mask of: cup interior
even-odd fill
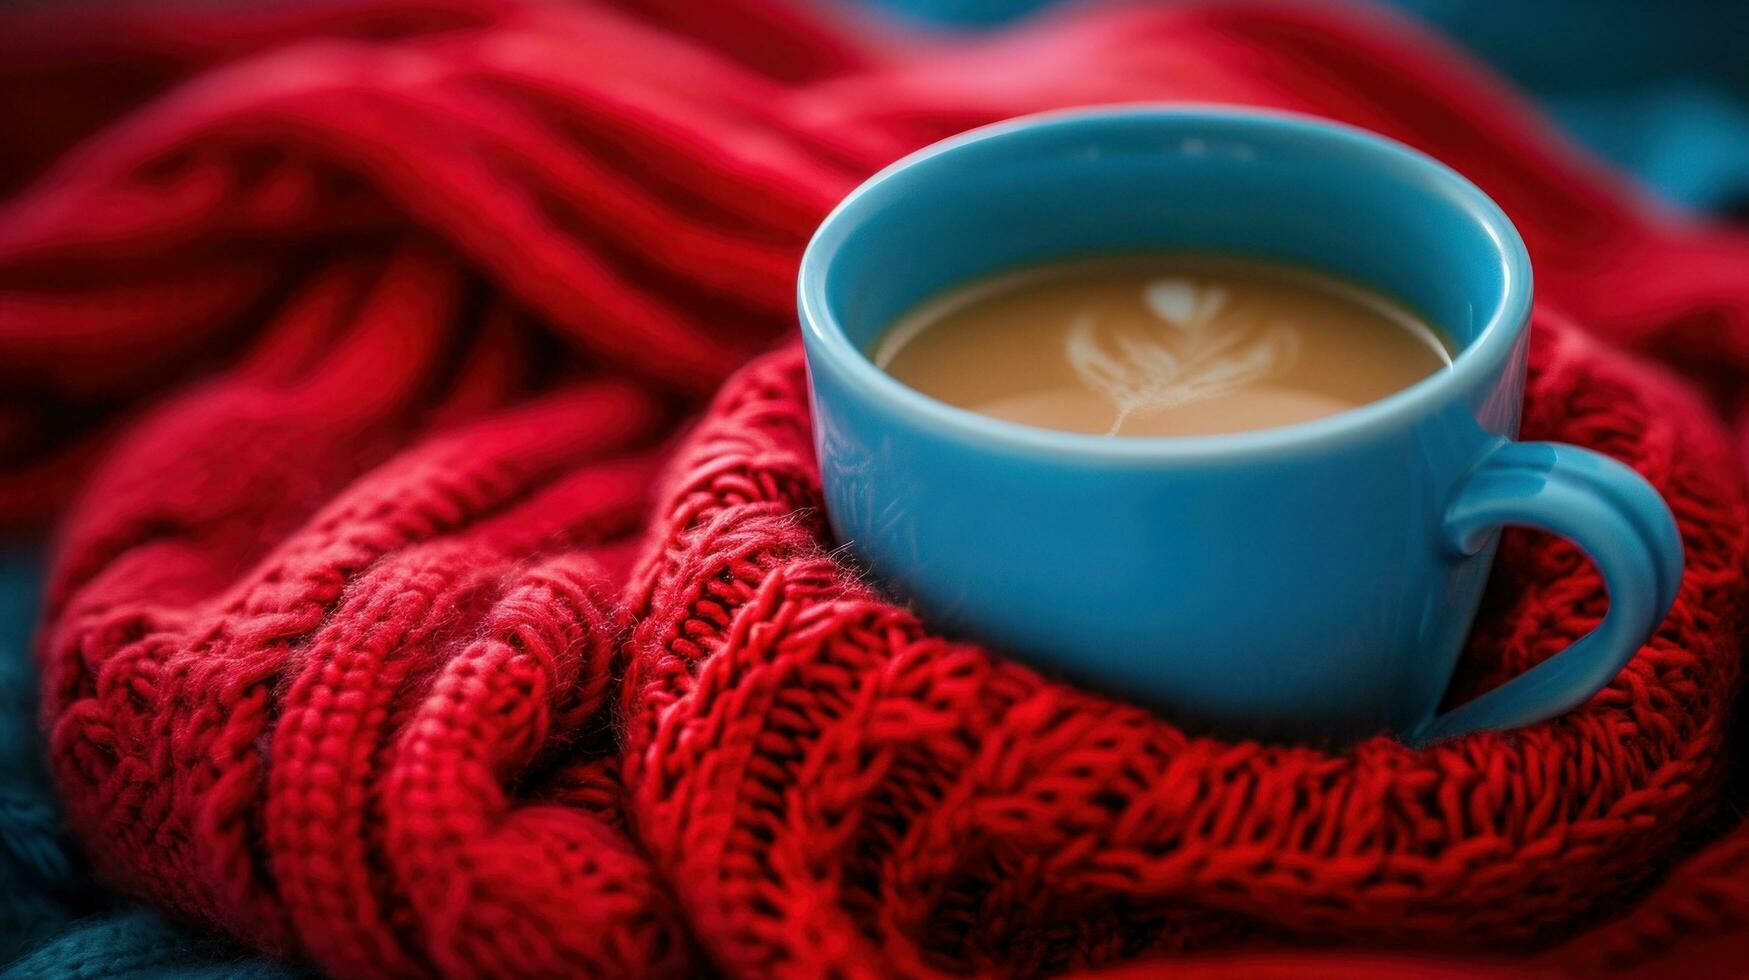
[[[1018,265],[1128,251],[1193,250],[1284,261],[1347,277],[1394,295],[1431,320],[1463,356],[1497,323],[1515,330],[1529,308],[1529,265],[1521,240],[1504,215],[1479,189],[1445,166],[1400,144],[1348,127],[1299,116],[1225,109],[1196,110],[1125,107],[1028,117],[965,134],[900,161],[865,184],[826,220],[804,258],[801,287],[812,330],[837,331],[860,352],[907,309],[952,285]]]

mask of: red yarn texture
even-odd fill
[[[1677,977],[1749,957],[1749,838],[1734,761],[1749,540],[1736,395],[1749,371],[1749,235],[1661,211],[1559,140],[1511,92],[1435,39],[1379,11],[1245,4],[1085,8],[977,41],[871,36],[764,0],[513,3],[496,0],[346,0],[288,9],[133,7],[97,13],[12,12],[0,33],[0,181],[0,521],[26,527],[58,512],[59,539],[40,652],[52,761],[75,830],[107,879],[180,915],[343,976],[1053,974],[1083,970],[1282,976],[1586,974],[1627,968]],[[1461,169],[1504,205],[1530,242],[1539,284],[1524,434],[1596,447],[1635,466],[1672,502],[1689,555],[1679,600],[1659,632],[1605,691],[1564,718],[1415,751],[1383,736],[1341,752],[1192,737],[1152,712],[1098,697],[931,630],[843,564],[823,524],[791,304],[794,266],[810,229],[856,181],[905,151],[975,124],[1042,108],[1128,99],[1275,105],[1347,120],[1413,143]],[[1590,564],[1562,541],[1509,532],[1466,658],[1459,696],[1500,683],[1591,629],[1608,600]]]

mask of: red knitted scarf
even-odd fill
[[[523,4],[485,0],[345,0],[317,7],[12,14],[0,35],[0,172],[0,518],[17,526],[63,511],[40,660],[53,766],[77,835],[110,881],[191,919],[344,975],[821,974],[1052,973],[1135,963],[1260,977],[1661,967],[1675,974],[1749,945],[1749,840],[1730,757],[1749,547],[1740,447],[1726,426],[1749,361],[1749,236],[1662,212],[1550,135],[1511,93],[1436,41],[1382,14],[1234,4],[1073,11],[989,40],[870,40],[762,0]],[[1531,244],[1539,290],[1524,433],[1601,448],[1638,468],[1673,504],[1689,555],[1680,597],[1663,628],[1608,688],[1568,717],[1415,751],[1384,737],[1338,752],[1187,736],[1168,719],[1082,691],[930,630],[838,562],[821,513],[791,307],[794,263],[816,220],[862,177],[904,151],[980,122],[1054,106],[1139,99],[1260,103],[1337,117],[1406,140],[1455,165],[1504,205]],[[1509,534],[1466,658],[1464,691],[1496,685],[1589,630],[1608,603],[1597,575],[1573,547],[1537,535]],[[1484,949],[1514,961],[1448,961]]]

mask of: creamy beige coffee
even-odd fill
[[[1102,257],[1026,268],[956,287],[903,315],[877,342],[870,354],[877,365],[903,383],[942,401],[996,418],[1074,432],[1118,436],[1190,436],[1269,428],[1315,419],[1378,400],[1450,365],[1448,345],[1426,320],[1387,296],[1353,283],[1287,265],[1208,255],[1161,254]]]

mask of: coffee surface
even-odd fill
[[[1221,256],[1170,253],[1081,259],[1024,268],[951,289],[904,314],[877,341],[870,355],[878,367],[924,394],[975,412],[1028,425],[1109,436],[1191,436],[1262,429],[1311,420],[1378,400],[1450,365],[1447,343],[1425,320],[1395,300],[1357,284],[1293,266]]]

